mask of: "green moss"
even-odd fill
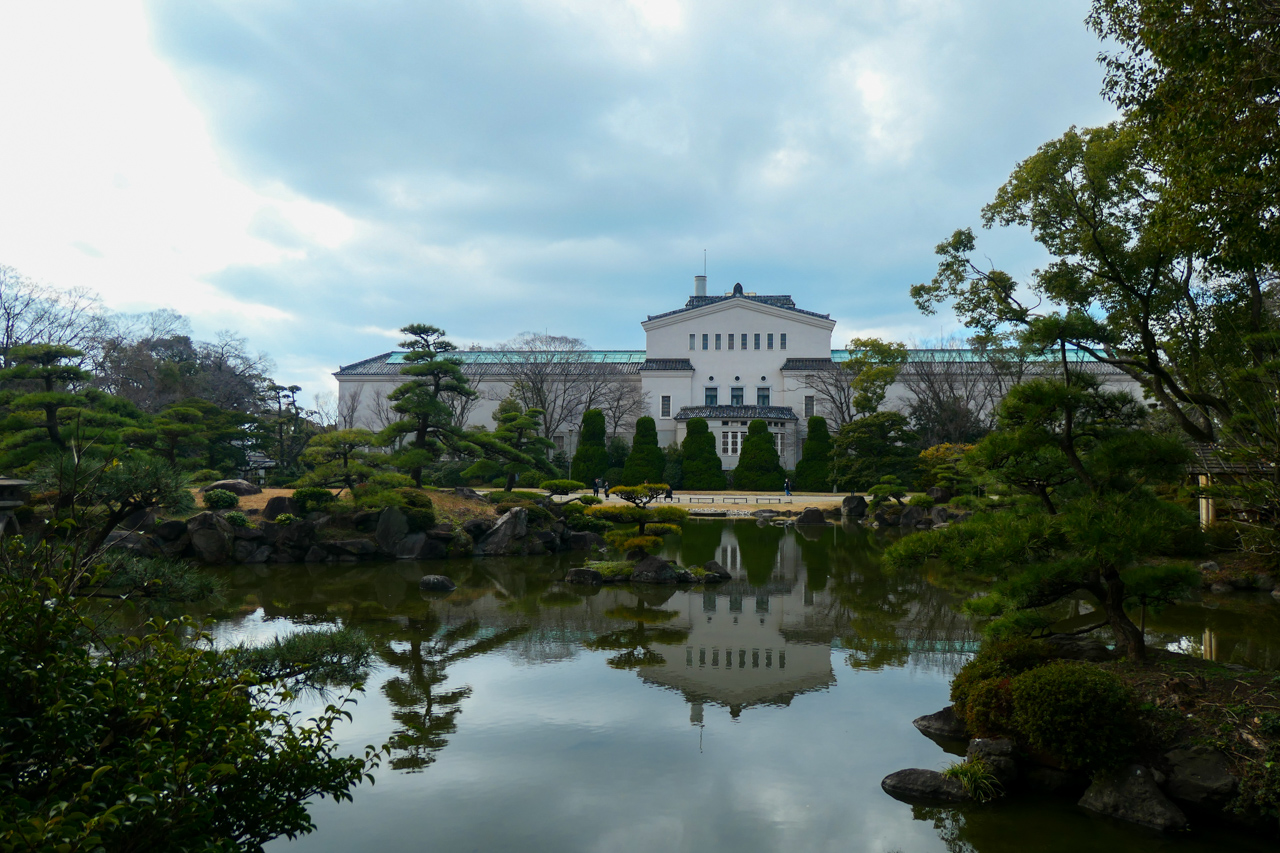
[[[584,564],[584,568],[592,569],[598,572],[605,578],[618,578],[630,576],[634,569],[633,563],[625,561],[589,561]]]

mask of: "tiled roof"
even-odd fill
[[[671,371],[692,371],[694,369],[689,359],[663,358],[665,359],[648,359],[640,366],[639,370],[644,371],[658,370]]]
[[[830,319],[830,314],[822,314],[797,308],[793,299],[788,295],[756,295],[743,293],[740,285],[736,285],[733,293],[722,296],[691,296],[683,308],[648,316],[648,321],[676,315],[684,312],[734,299],[741,299],[823,319]]]
[[[575,372],[595,370],[621,374],[635,374],[646,361],[644,351],[608,351],[598,350],[533,353],[526,351],[471,350],[450,352],[442,356],[461,363],[466,376],[502,375],[510,363],[532,360],[563,362],[568,370]],[[405,364],[404,352],[393,351],[341,367],[334,376],[371,375],[398,375]]]
[[[752,419],[773,420],[789,420],[798,421],[798,417],[790,407],[778,406],[749,406],[716,405],[718,406],[691,406],[681,408],[675,416],[675,420],[687,420],[693,418],[704,418],[708,420],[748,420]]]
[[[781,367],[782,371],[797,370],[834,370],[836,366],[832,359],[814,358],[788,358]]]

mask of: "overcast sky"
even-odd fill
[[[841,2],[630,0],[478,0],[467,2],[232,0],[133,2],[0,0],[0,261],[50,285],[92,287],[116,310],[171,307],[190,316],[199,337],[233,327],[276,359],[278,379],[325,391],[337,366],[393,348],[406,322],[443,326],[457,344],[496,344],[528,329],[580,337],[595,349],[642,349],[641,319],[683,304],[706,256],[710,290],[792,294],[800,306],[836,317],[835,345],[864,332],[917,341],[955,330],[954,318],[919,316],[907,289],[935,272],[934,246],[958,227],[978,225],[978,211],[1021,159],[1071,126],[1101,125],[1115,116],[1100,94],[1099,44],[1084,26],[1087,0],[848,0]],[[1022,277],[1043,261],[1024,233],[988,234],[978,244],[999,265]]]

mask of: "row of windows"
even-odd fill
[[[744,387],[731,387],[730,392],[730,398],[729,405],[736,406],[744,406]],[[755,406],[770,406],[771,389],[767,387],[759,387],[757,391]],[[704,391],[704,405],[709,406],[719,405],[718,398],[718,387],[706,387]]]
[[[721,350],[725,339],[727,339],[727,349],[731,351],[735,350],[735,345],[740,341],[737,347],[744,351],[748,349],[748,334],[743,332],[740,336],[732,332],[726,335],[702,333],[701,338],[701,350],[709,350],[713,342],[715,350]],[[766,350],[771,350],[775,348],[775,333],[768,333],[763,336]],[[760,350],[762,346],[762,333],[754,333],[752,342],[754,350]],[[779,350],[787,350],[787,333],[778,333]],[[691,351],[697,349],[698,334],[690,332],[689,339],[689,347]]]
[[[731,648],[724,648],[724,669],[735,669],[735,650]],[[736,668],[745,669],[748,665],[748,650],[739,648],[736,657]],[[750,651],[750,668],[757,669],[761,667],[761,650],[753,647]],[[720,668],[721,650],[717,648],[711,648],[710,667]],[[765,669],[773,668],[774,650],[765,648],[763,658]],[[698,648],[697,665],[702,668],[708,665],[707,648]],[[694,667],[694,651],[692,647],[686,647],[686,667]],[[780,649],[777,654],[778,669],[786,669],[786,652]],[[768,612],[767,608],[762,611],[757,607],[757,612]]]
[[[747,431],[722,431],[721,436],[722,441],[721,456],[735,456],[739,455],[741,445],[745,443],[748,433]],[[775,451],[781,456],[783,452],[783,433],[771,433],[775,446]]]

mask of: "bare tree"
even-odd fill
[[[327,432],[340,427],[338,425],[339,418],[338,414],[339,398],[335,392],[330,391],[316,393],[313,398],[312,420]]]
[[[957,338],[949,338],[927,347],[912,348],[910,358],[899,375],[899,381],[913,398],[907,404],[907,415],[925,447],[946,443],[971,443],[994,428],[996,407],[1012,386],[1026,377],[1028,362],[1018,354],[1002,350],[976,348]]]
[[[217,339],[213,342],[205,342],[197,345],[200,367],[199,395],[225,409],[248,411],[258,406],[270,383],[269,375],[274,369],[274,364],[264,352],[252,353],[248,350],[246,339],[229,330],[217,332]]]
[[[855,419],[854,401],[856,393],[851,384],[851,375],[839,365],[832,362],[832,366],[804,376],[805,385],[815,393],[816,413],[825,417],[832,432]]]
[[[88,352],[103,326],[107,315],[97,295],[85,289],[60,290],[37,283],[11,267],[0,265],[0,367],[8,367],[8,352],[13,346],[35,343],[68,345]]]
[[[543,410],[543,436],[550,438],[581,416],[584,393],[596,379],[597,371],[582,339],[540,333],[526,332],[504,345],[501,360],[503,372],[512,378],[512,393],[525,409],[536,408]]]
[[[599,408],[604,415],[611,439],[620,431],[633,432],[635,421],[649,409],[650,395],[642,389],[641,383],[624,376],[615,375],[605,386],[594,405],[584,405],[581,411],[591,408]]]
[[[357,418],[365,389],[363,385],[357,385],[353,392],[344,399],[340,399],[336,408],[336,417],[338,429],[351,429],[357,426]]]

